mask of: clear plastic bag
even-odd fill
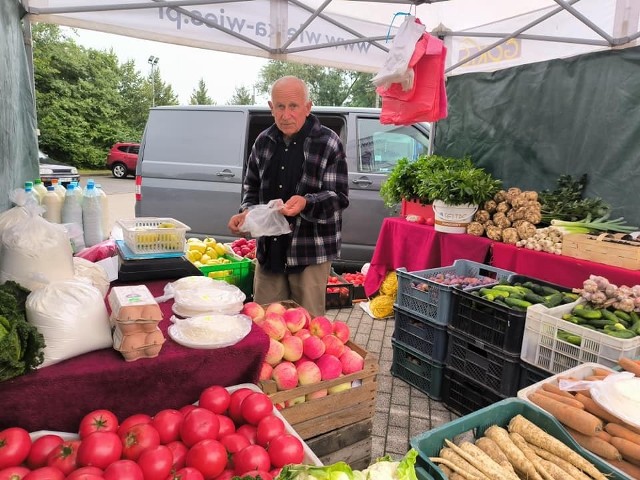
[[[258,205],[250,207],[242,225],[240,227],[240,231],[248,233],[253,237],[270,236],[275,236],[290,233],[291,229],[289,224],[285,216],[280,211],[284,204],[281,199],[272,200],[265,205]]]

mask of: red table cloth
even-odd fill
[[[364,287],[367,296],[372,296],[379,288],[387,272],[392,271],[400,267],[404,267],[409,271],[415,271],[451,265],[457,259],[464,259],[484,263],[487,257],[492,242],[489,238],[471,236],[466,234],[450,234],[435,231],[433,227],[410,222],[400,217],[389,217],[384,219],[376,245],[369,270],[366,275]]]
[[[567,287],[574,288],[581,288],[584,282],[591,274],[606,277],[612,284],[632,286],[640,284],[640,271],[626,269],[595,262],[521,248],[498,242],[492,244],[492,258],[491,262],[493,266],[516,272],[521,275],[543,280]]]
[[[158,324],[167,338],[158,357],[126,362],[120,353],[111,348],[90,352],[0,383],[0,429],[13,426],[20,426],[30,431],[45,430],[76,432],[81,418],[94,409],[105,408],[113,411],[120,421],[136,412],[152,415],[165,408],[176,408],[197,401],[201,390],[215,384],[226,386],[257,381],[261,365],[268,349],[269,341],[262,329],[254,324],[250,333],[234,346],[217,349],[190,349],[176,343],[166,334],[170,323],[172,300],[160,304],[164,319]],[[152,294],[160,296],[167,281],[155,281],[147,284]]]

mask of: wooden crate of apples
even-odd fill
[[[260,325],[270,339],[270,346],[260,372],[260,386],[301,437],[307,439],[372,417],[375,410],[378,365],[377,358],[349,340],[350,330],[347,324],[341,321],[332,321],[324,316],[312,317],[306,309],[293,302],[286,301],[263,305],[253,302],[246,303],[242,312],[251,317],[256,324]]]

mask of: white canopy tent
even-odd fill
[[[393,0],[386,2],[351,0],[20,0],[30,21],[52,23],[163,42],[280,60],[329,66],[375,73],[384,62],[392,38],[403,19],[393,14],[411,12],[426,25],[427,30],[444,38],[448,47],[448,74],[452,75],[476,71],[490,71],[521,64],[566,57],[598,50],[634,46],[639,36],[640,0],[417,0],[413,1]]]

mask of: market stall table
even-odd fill
[[[215,384],[226,386],[257,381],[260,368],[269,346],[268,338],[261,328],[253,324],[251,332],[234,346],[217,349],[190,349],[176,343],[166,334],[170,323],[172,300],[160,304],[164,319],[158,324],[167,338],[158,357],[126,362],[120,353],[111,348],[91,352],[0,383],[0,429],[13,426],[20,426],[30,431],[49,430],[75,432],[83,415],[95,409],[104,408],[114,411],[120,421],[133,413],[145,413],[152,415],[165,408],[177,408],[196,401],[204,388]],[[154,281],[146,284],[155,297],[162,294],[166,281]]]
[[[365,280],[365,292],[367,296],[372,296],[379,288],[387,272],[392,271],[400,267],[404,267],[409,271],[416,271],[452,265],[456,259],[464,259],[484,263],[488,255],[492,241],[484,237],[477,237],[465,234],[449,234],[436,231],[433,227],[408,221],[400,217],[389,217],[384,219],[375,248],[370,267]]]

